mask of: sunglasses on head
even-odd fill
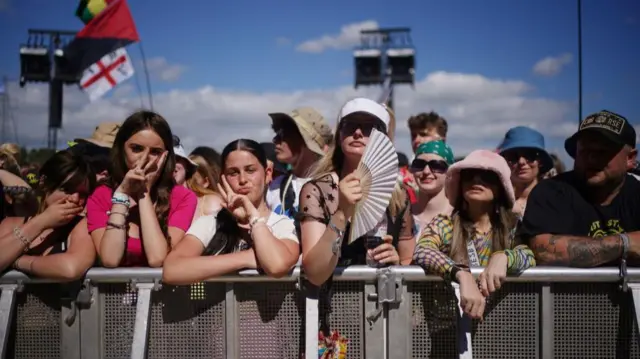
[[[461,171],[460,177],[463,182],[468,182],[472,181],[477,178],[483,183],[488,184],[492,184],[499,183],[499,177],[495,172],[486,170],[474,169],[468,169]]]
[[[511,165],[518,163],[521,158],[525,159],[525,161],[529,164],[537,160],[540,156],[539,150],[531,149],[520,149],[516,150],[512,150],[502,153],[503,158]]]
[[[413,172],[420,172],[424,170],[428,166],[430,170],[434,173],[442,174],[447,172],[449,166],[446,161],[440,160],[434,160],[414,159],[409,169]]]

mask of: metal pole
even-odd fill
[[[577,0],[577,12],[578,20],[577,18],[578,28],[578,90],[579,112],[578,120],[579,124],[582,120],[583,104],[583,94],[582,77],[583,73],[582,68],[582,25],[581,0]]]

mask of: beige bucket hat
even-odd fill
[[[96,128],[90,138],[82,139],[76,139],[75,142],[84,141],[89,142],[96,145],[101,147],[112,148],[116,135],[121,126],[121,123],[115,122],[101,122]]]
[[[307,147],[316,154],[325,155],[324,148],[326,144],[326,139],[332,137],[332,130],[322,115],[316,109],[309,107],[302,107],[293,110],[291,113],[270,113],[269,115],[275,125],[276,121],[287,120],[292,121],[298,129]]]

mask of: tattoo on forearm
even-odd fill
[[[572,236],[553,235],[546,241],[533,241],[532,247],[539,265],[557,265],[588,268],[597,266],[611,262],[619,258],[621,253],[621,244],[616,241],[609,241],[597,238],[580,237]]]

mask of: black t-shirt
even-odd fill
[[[582,186],[580,181],[576,180],[573,170],[540,182],[529,195],[523,220],[518,229],[518,237],[527,241],[537,235],[544,234],[551,234],[598,237],[640,230],[640,182],[632,176],[628,175],[619,193],[609,205],[605,206],[596,205],[589,203],[583,194],[589,189]]]

